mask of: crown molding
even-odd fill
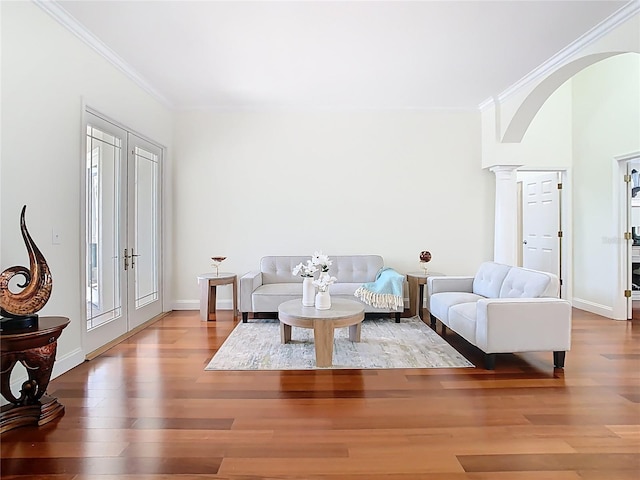
[[[632,17],[640,12],[640,0],[631,0],[614,13],[580,37],[551,57],[542,64],[498,95],[497,102],[502,103],[522,89],[539,79],[547,76],[569,60],[582,50],[617,28]],[[478,107],[481,111],[494,104],[495,100],[492,96],[480,103]]]
[[[497,105],[498,101],[496,97],[489,97],[478,105],[478,110],[483,111],[488,108]]]
[[[172,103],[157,90],[144,78],[116,53],[89,31],[82,25],[54,0],[33,0],[31,1],[47,13],[96,52],[108,61],[146,92],[171,110],[173,107]]]
[[[176,107],[174,110],[181,113],[202,112],[209,113],[449,113],[453,114],[466,113],[479,113],[477,107],[379,107],[345,106],[290,105],[282,104],[263,104],[261,105],[230,105],[226,106],[214,105],[191,105]]]

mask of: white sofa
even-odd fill
[[[437,318],[441,323],[444,336],[448,327],[485,353],[485,367],[492,370],[495,365],[495,354],[535,351],[553,351],[554,364],[556,368],[564,368],[565,352],[571,349],[571,306],[568,301],[559,299],[559,280],[554,274],[489,262],[484,262],[473,277],[429,277],[427,281],[428,291],[428,306],[433,327]]]
[[[302,277],[293,275],[292,270],[297,264],[306,262],[311,257],[307,256],[266,256],[261,259],[259,270],[248,272],[240,278],[240,308],[243,322],[247,322],[249,313],[272,313],[278,311],[278,306],[283,302],[293,299],[302,297]],[[332,263],[328,273],[337,278],[337,282],[330,286],[330,293],[332,298],[346,298],[356,301],[360,300],[354,296],[355,291],[364,283],[375,281],[377,273],[384,265],[383,258],[378,255],[349,255],[345,256],[329,256]],[[363,303],[365,313],[394,313],[396,322],[399,322],[402,309],[394,310],[377,308]]]

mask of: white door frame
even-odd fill
[[[560,194],[560,225],[563,235],[560,245],[560,278],[562,279],[561,292],[562,298],[571,302],[573,297],[572,265],[573,255],[572,232],[572,194],[571,171],[570,167],[520,167],[516,172],[529,172],[533,173],[552,172],[558,172],[560,176],[560,181],[562,184],[562,191]],[[515,228],[520,230],[522,222],[521,212],[518,210],[518,220]],[[521,248],[520,244],[517,248]]]
[[[613,157],[613,208],[612,217],[615,223],[617,260],[617,272],[613,298],[612,315],[614,320],[627,320],[631,318],[632,298],[625,298],[622,292],[629,287],[631,274],[630,261],[632,254],[632,240],[625,240],[624,235],[628,228],[630,213],[628,207],[630,200],[627,193],[627,189],[622,180],[627,171],[627,164],[631,161],[640,160],[640,151]]]
[[[161,157],[158,186],[159,192],[159,203],[160,213],[159,218],[158,239],[160,243],[159,252],[159,297],[160,312],[166,311],[165,307],[167,287],[164,283],[167,275],[164,269],[166,265],[164,251],[164,239],[165,203],[164,198],[166,158],[167,148],[133,129],[113,119],[87,104],[83,98],[81,118],[83,126],[80,156],[82,166],[80,179],[81,191],[84,197],[87,186],[84,171],[86,163],[86,134],[83,129],[87,124],[90,113],[123,130],[134,135],[143,141],[148,142],[160,149]],[[86,312],[86,263],[86,227],[85,223],[86,213],[86,205],[83,200],[80,209],[80,254],[81,258],[80,279],[81,292],[80,296],[81,302],[81,311]],[[88,349],[86,323],[87,319],[85,313],[82,318],[83,326],[81,334],[81,343],[84,356],[92,353]],[[125,335],[133,329],[128,323]],[[122,154],[128,157],[128,148]],[[125,139],[128,147],[128,138]]]

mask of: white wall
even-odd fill
[[[621,296],[624,292],[612,290],[611,285],[617,285],[618,267],[618,250],[622,248],[621,233],[615,230],[618,215],[614,208],[618,204],[613,191],[614,157],[640,151],[640,54],[630,53],[611,58],[593,65],[573,78],[573,90],[574,210],[574,302],[578,306],[606,315],[612,310],[615,295]]]
[[[386,112],[285,112],[221,113],[187,112],[177,115],[175,134],[174,216],[175,274],[175,296],[177,308],[195,308],[198,295],[196,274],[212,270],[209,258],[214,255],[228,255],[221,269],[242,274],[258,267],[262,255],[309,255],[320,249],[329,255],[367,253],[383,254],[386,264],[404,273],[419,269],[418,252],[427,249],[433,253],[430,269],[451,274],[473,273],[481,261],[492,258],[494,175],[480,169],[480,113]],[[220,304],[229,305],[230,291],[220,291]]]
[[[84,157],[81,151],[83,98],[87,104],[142,134],[170,147],[172,134],[171,112],[143,91],[105,60],[31,2],[1,2],[1,95],[2,139],[0,162],[1,233],[0,268],[28,264],[27,254],[19,232],[19,213],[23,204],[27,205],[27,224],[32,236],[50,265],[53,278],[52,298],[39,314],[68,316],[72,321],[59,339],[56,370],[67,369],[85,358],[81,348],[82,319],[81,306],[81,200],[80,182]],[[52,245],[52,229],[60,233],[61,245]]]

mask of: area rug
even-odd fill
[[[333,366],[318,369],[369,369],[473,367],[473,365],[430,328],[418,317],[402,318],[399,324],[389,318],[365,319],[362,325],[360,343],[348,341],[348,328],[335,329]],[[316,369],[312,330],[292,326],[292,341],[286,344],[280,343],[280,329],[278,320],[254,320],[247,323],[239,323],[204,370],[297,370]]]

